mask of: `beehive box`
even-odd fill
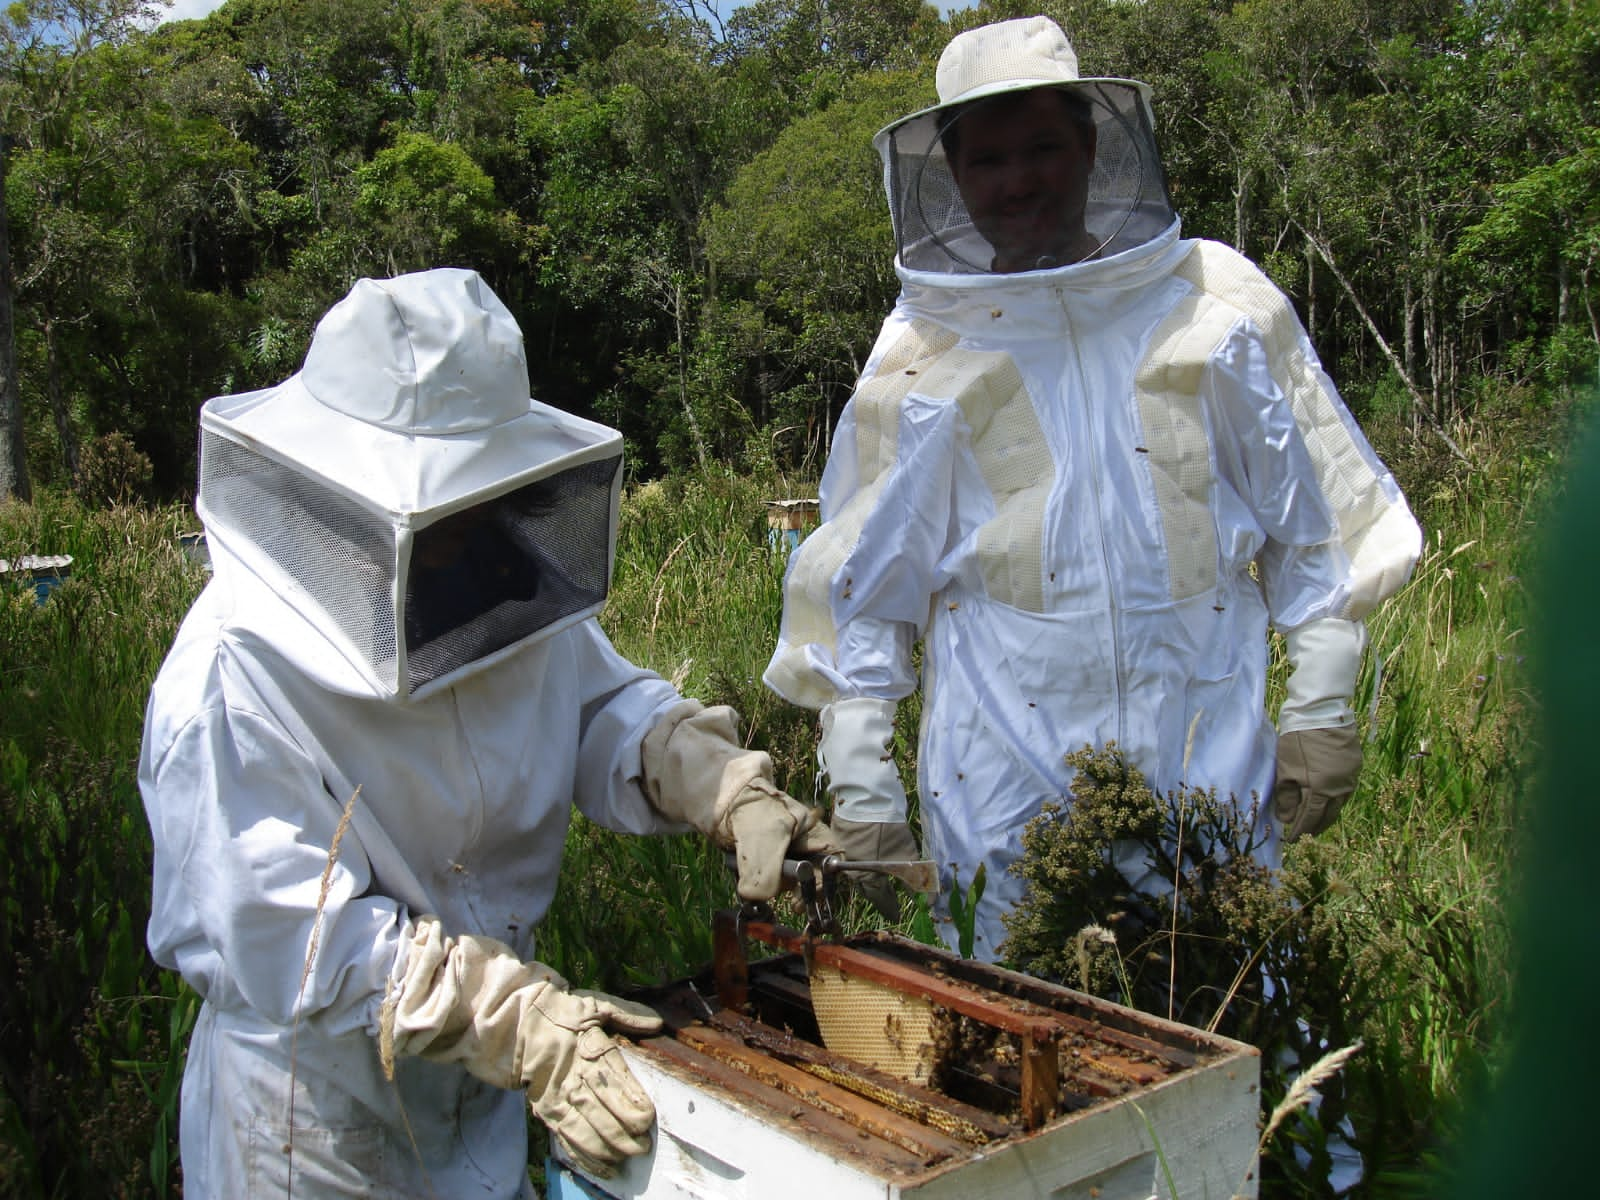
[[[586,1193],[626,1200],[735,1197],[749,1200],[1034,1197],[1052,1200],[1220,1200],[1253,1196],[1260,1062],[1255,1048],[893,936],[868,934],[744,965],[730,1006],[726,971],[711,972],[639,995],[667,1018],[664,1034],[624,1047],[630,1065],[655,1102],[659,1119],[653,1148],[610,1179],[585,1181]],[[913,1082],[825,1049],[810,1001],[810,973],[835,969],[867,973],[931,997],[942,1020],[940,1060],[924,1083]],[[1041,1078],[1050,1097],[1042,1111],[1028,1112],[1030,1093],[1037,1107]]]

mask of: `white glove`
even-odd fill
[[[828,790],[834,798],[834,814],[861,823],[905,823],[908,811],[907,797],[892,752],[895,701],[855,696],[833,702],[822,709],[818,761],[828,777]]]
[[[1365,631],[1363,622],[1324,617],[1285,631],[1286,656],[1292,670],[1286,682],[1286,695],[1279,712],[1278,725],[1280,732],[1351,725],[1355,718],[1350,706],[1365,644]]]
[[[1291,669],[1278,719],[1279,736],[1272,808],[1285,844],[1323,831],[1332,824],[1354,791],[1362,763],[1360,736],[1350,704],[1365,643],[1364,624],[1336,618],[1322,618],[1285,631],[1286,651]]]
[[[748,750],[737,742],[737,714],[728,706],[707,707],[688,699],[667,712],[646,737],[642,747],[644,789],[653,806],[665,816],[690,825],[711,838],[719,847],[736,852],[739,896],[744,900],[769,901],[780,888],[783,860],[792,849],[805,855],[836,851],[832,832],[816,811],[775,787],[771,759],[765,752]]]
[[[508,945],[484,936],[446,937],[436,917],[416,919],[401,982],[385,1002],[380,1019],[380,1052],[387,1071],[396,1055],[413,1055],[433,1061],[459,1063],[475,1076],[497,1087],[525,1089],[531,1108],[585,1169],[606,1176],[627,1156],[647,1152],[655,1116],[654,1105],[629,1070],[607,1027],[635,1036],[654,1034],[662,1027],[661,1018],[647,1007],[594,992],[569,989],[565,979],[541,964],[523,962]]]

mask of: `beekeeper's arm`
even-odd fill
[[[1286,842],[1321,832],[1332,824],[1355,789],[1362,763],[1360,731],[1350,704],[1365,642],[1364,623],[1326,616],[1285,631],[1286,651],[1291,670],[1278,720],[1279,733],[1276,778],[1273,797],[1274,813]]]
[[[152,710],[139,777],[155,840],[155,891],[149,941],[158,961],[178,969],[209,1000],[224,1007],[246,1006],[283,1028],[314,1021],[330,1035],[366,1031],[396,1053],[455,1062],[498,1086],[524,1088],[533,1111],[584,1160],[600,1169],[644,1148],[654,1113],[602,1030],[608,1026],[641,1033],[653,1028],[647,1016],[606,998],[568,991],[563,980],[536,964],[524,964],[506,947],[474,938],[451,939],[434,918],[411,915],[399,901],[374,892],[371,867],[357,831],[313,764],[274,721],[214,704],[173,730]]]
[[[771,759],[765,752],[745,749],[738,740],[737,715],[729,706],[706,707],[696,700],[684,700],[665,713],[645,738],[642,754],[645,790],[660,813],[702,831],[719,846],[736,854],[739,896],[747,900],[769,900],[779,890],[783,860],[792,852],[820,853],[838,850],[831,828],[820,821],[818,811],[788,796],[774,784]]]
[[[1232,434],[1219,449],[1220,466],[1245,494],[1268,539],[1258,557],[1271,620],[1283,634],[1290,673],[1278,720],[1279,737],[1273,809],[1285,842],[1329,828],[1354,790],[1363,760],[1359,732],[1351,706],[1365,642],[1364,624],[1348,617],[1351,571],[1333,509],[1321,488],[1309,446],[1273,373],[1260,329],[1243,320],[1213,358],[1208,378],[1217,404],[1232,425]],[[1307,365],[1277,363],[1277,378]],[[1299,345],[1289,355],[1305,355]],[[1323,402],[1340,403],[1335,394]]]
[[[736,852],[739,896],[749,900],[768,900],[778,891],[783,860],[792,851],[819,853],[838,849],[818,811],[790,797],[775,785],[772,761],[765,752],[749,750],[740,742],[737,713],[727,706],[708,707],[683,697],[658,675],[626,661],[592,620],[574,630],[578,678],[584,681],[575,802],[582,813],[609,828],[640,834],[687,827],[708,835],[719,847]]]
[[[640,1037],[659,1031],[662,1019],[647,1007],[596,992],[576,990],[542,964],[521,961],[509,946],[488,937],[448,935],[435,917],[422,917],[407,931],[403,974],[380,1017],[380,1050],[386,1070],[392,1071],[395,1056],[412,1055],[438,1062],[456,1063],[495,1087],[524,1089],[531,1107],[582,1166],[596,1174],[607,1175],[626,1157],[648,1151],[655,1114],[652,1102],[633,1077],[608,1029]]]
[[[806,538],[789,563],[780,640],[763,680],[791,702],[820,710],[819,760],[834,802],[832,825],[850,859],[906,860],[919,854],[908,824],[907,797],[893,752],[896,703],[917,687],[911,654],[936,586],[935,572],[950,533],[951,480],[960,420],[956,406],[911,394],[905,381],[917,377],[897,356],[916,333],[891,320],[865,375],[840,420],[820,489],[822,524]]]

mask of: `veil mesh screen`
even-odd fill
[[[415,533],[403,605],[408,685],[411,690],[604,601],[609,584],[612,489],[621,456],[580,464],[433,523]]]
[[[395,555],[394,534],[387,520],[283,464],[209,431],[202,436],[200,490],[210,522],[236,530],[287,573],[383,679],[393,682],[396,642],[392,601]]]
[[[1067,90],[1086,101],[1096,130],[1095,161],[1088,181],[1088,230],[1098,244],[1098,254],[1105,257],[1142,244],[1169,227],[1174,215],[1155,139],[1139,89],[1127,84],[1103,81],[1076,85]],[[890,205],[901,260],[909,269],[969,274],[990,272],[994,250],[975,229],[940,142],[939,114],[930,114],[895,128],[885,149]]]
[[[404,636],[408,669],[400,690],[407,693],[604,601],[609,582],[614,482],[621,465],[621,455],[579,464],[424,526],[415,533],[398,623],[395,611],[396,537],[390,521],[299,472],[223,436],[207,432],[202,435],[201,496],[209,523],[236,533],[290,577],[305,595],[285,597],[317,624],[332,623],[381,682],[395,687],[399,634]]]

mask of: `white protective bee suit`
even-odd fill
[[[442,270],[360,283],[320,322],[303,370],[274,389],[213,399],[203,408],[199,504],[215,569],[159,674],[148,707],[139,778],[156,845],[150,948],[205,998],[190,1045],[180,1113],[186,1196],[525,1197],[529,1104],[577,1161],[598,1169],[649,1148],[653,1109],[604,1030],[651,1033],[660,1021],[638,1006],[578,991],[532,960],[535,928],[552,900],[572,806],[610,829],[642,834],[698,827],[739,852],[742,893],[769,897],[789,841],[817,843],[814,815],[770,785],[770,760],[737,745],[731,709],[704,709],[616,653],[594,619],[608,589],[620,482],[620,435],[530,400],[521,334],[509,312],[472,271]]]
[[[1081,77],[1065,35],[1043,17],[986,26],[953,39],[938,67],[939,103],[877,134],[897,239],[901,291],[838,425],[820,489],[822,523],[790,560],[781,636],[764,681],[790,702],[823,710],[821,756],[835,800],[833,828],[891,828],[906,819],[906,797],[891,755],[894,704],[921,685],[923,701],[917,770],[923,848],[950,885],[969,886],[982,863],[988,887],[978,911],[975,954],[995,960],[1023,884],[1007,870],[1020,855],[1022,830],[1046,802],[1070,802],[1069,751],[1115,743],[1161,792],[1185,782],[1254,805],[1260,857],[1276,864],[1280,832],[1270,814],[1278,736],[1265,710],[1269,624],[1285,632],[1294,669],[1280,727],[1323,731],[1354,746],[1350,701],[1363,641],[1362,616],[1407,579],[1421,535],[1398,489],[1343,406],[1286,298],[1247,260],[1223,244],[1181,238],[1156,152],[1145,84]],[[1069,113],[1088,179],[1061,246],[1029,249],[1024,266],[1005,265],[1008,216],[980,217],[966,207],[977,173],[1054,154],[1054,132],[992,152],[962,129],[1001,100],[1000,139],[1012,138],[1038,94]],[[911,655],[922,641],[920,681]],[[1034,199],[1007,200],[1018,214]]]

